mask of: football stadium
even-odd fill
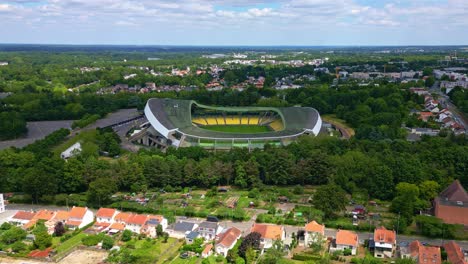
[[[257,148],[263,148],[265,144],[278,145],[287,145],[302,135],[317,136],[323,124],[317,109],[308,107],[219,107],[203,105],[191,100],[164,99],[152,98],[146,104],[144,112],[150,126],[146,128],[147,139],[145,145],[154,146],[167,146],[172,145],[178,147],[200,146],[209,149],[229,149],[234,147]]]

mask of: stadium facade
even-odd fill
[[[308,107],[216,107],[203,105],[191,100],[165,99],[153,98],[148,100],[144,110],[145,115],[149,122],[145,129],[146,139],[139,138],[141,143],[146,145],[163,147],[171,145],[179,147],[199,146],[210,149],[229,149],[233,147],[263,148],[265,144],[280,145],[286,145],[292,142],[302,135],[318,135],[322,126],[322,121],[317,110]]]

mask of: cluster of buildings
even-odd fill
[[[340,71],[339,73],[340,77],[345,78],[348,76],[351,78],[361,80],[370,80],[377,79],[386,78],[390,79],[394,81],[415,81],[419,80],[420,77],[422,77],[422,71],[413,71],[391,72],[357,72],[349,73],[346,71]]]
[[[292,89],[302,88],[303,86],[304,85],[295,84],[296,81],[315,81],[317,78],[313,75],[307,74],[309,75],[301,75],[295,74],[297,75],[291,75],[284,77],[280,79],[278,78],[276,79],[276,83],[273,88],[277,90]]]
[[[0,61],[0,66],[8,66],[9,64],[9,63],[4,61]]]
[[[25,229],[30,229],[39,221],[43,221],[48,230],[48,234],[53,234],[56,224],[61,221],[65,226],[72,230],[79,229],[93,224],[89,229],[95,232],[104,232],[110,234],[114,234],[125,230],[129,230],[137,234],[144,234],[155,239],[157,226],[161,225],[163,231],[168,227],[168,221],[163,216],[157,215],[149,215],[128,213],[109,208],[100,208],[95,214],[88,207],[73,207],[70,211],[58,210],[60,211],[42,210],[36,212],[30,211],[19,211],[9,218],[8,222],[15,225],[20,226]]]
[[[447,128],[457,135],[466,133],[464,126],[458,122],[454,117],[453,113],[446,108],[442,107],[438,100],[434,99],[432,95],[424,88],[414,87],[410,88],[410,92],[424,97],[424,103],[425,111],[413,111],[413,114],[417,114],[419,119],[425,122],[427,122],[431,119],[441,124],[441,128]],[[427,135],[432,136],[437,135],[438,131],[426,129],[427,130],[419,130],[420,135]]]
[[[191,91],[199,88],[193,85],[192,86],[172,85],[157,85],[153,82],[147,82],[144,87],[140,85],[130,86],[127,84],[117,84],[113,86],[107,87],[102,88],[97,91],[98,94],[115,94],[120,92],[139,93],[159,92],[172,91]]]
[[[248,65],[262,64],[281,65],[286,65],[294,67],[302,67],[308,65],[312,65],[319,66],[323,64],[327,61],[328,61],[328,58],[324,58],[309,60],[303,61],[305,60],[297,60],[279,61],[271,59],[269,59],[266,57],[259,60],[253,59],[252,60],[240,59],[228,60],[224,62],[224,64],[231,65],[231,64]]]

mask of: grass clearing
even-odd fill
[[[271,131],[270,127],[266,126],[254,125],[207,125],[209,126],[204,126],[201,128],[208,130],[216,131],[220,132],[237,133],[258,133],[267,132]]]
[[[97,132],[96,130],[89,130],[87,131],[83,131],[78,134],[75,136],[69,139],[63,143],[53,148],[52,150],[55,155],[59,155],[68,148],[74,144],[79,141],[83,143],[86,142],[94,142],[96,138]]]
[[[67,240],[56,247],[55,249],[58,255],[59,254],[65,252],[66,252],[76,246],[80,245],[82,242],[82,238],[86,237],[88,235],[84,233],[80,233],[76,235]]]
[[[336,115],[324,115],[320,117],[322,117],[323,121],[327,122],[337,127],[338,128],[342,129],[350,136],[354,136],[355,134],[355,133],[354,129],[349,126],[345,121],[336,117]]]

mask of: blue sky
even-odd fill
[[[0,0],[0,43],[98,44],[173,45],[464,45],[468,44],[468,0],[269,0],[76,0]]]

